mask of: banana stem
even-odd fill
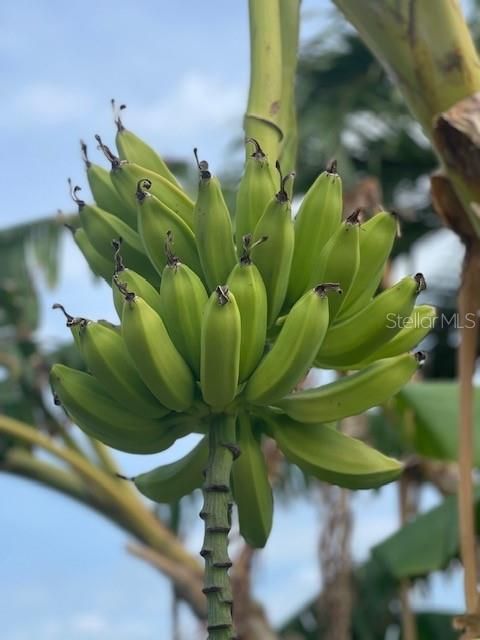
[[[283,137],[280,119],[280,114],[282,95],[282,49],[279,0],[249,0],[250,48],[250,86],[247,109],[245,114],[244,129],[247,138],[253,138],[259,141],[260,145],[269,157],[272,163],[276,161],[279,155],[280,144]]]
[[[284,136],[282,142],[281,155],[280,159],[282,165],[286,170],[290,171],[295,169],[297,153],[298,137],[296,110],[295,85],[298,51],[300,15],[300,0],[279,0],[280,12],[282,59],[282,95],[280,113],[281,128]]]
[[[478,174],[470,176],[474,147],[478,146],[476,138],[465,155],[467,167],[446,148],[446,142],[438,128],[439,116],[449,111],[455,106],[460,106],[458,115],[463,119],[450,128],[450,136],[457,135],[456,147],[460,146],[461,131],[466,131],[468,137],[472,137],[470,130],[464,128],[470,116],[466,111],[471,105],[468,99],[480,90],[480,64],[473,40],[463,16],[458,0],[437,0],[433,3],[416,0],[334,0],[336,5],[356,28],[364,41],[385,68],[402,93],[411,111],[431,141],[447,169],[456,192],[463,204],[469,220],[476,233],[480,237],[480,223],[471,206],[471,201],[478,201]],[[476,124],[472,128],[476,132]]]
[[[461,340],[458,352],[458,362],[460,393],[459,456],[459,477],[458,500],[460,531],[460,545],[461,557],[464,567],[464,585],[467,613],[472,614],[479,612],[479,602],[477,588],[477,571],[473,480],[472,475],[474,467],[473,454],[474,450],[473,379],[477,346],[478,321],[472,327],[467,320],[476,317],[477,305],[478,267],[480,263],[478,248],[467,249],[463,275],[463,280],[459,294],[459,316],[461,324]]]
[[[88,438],[91,447],[95,454],[102,469],[109,474],[113,476],[117,475],[119,471],[114,459],[109,450],[105,445],[92,437]]]
[[[20,477],[27,478],[57,491],[104,514],[107,510],[107,503],[98,495],[92,494],[78,476],[71,472],[39,459],[24,449],[14,447],[6,452],[0,463],[0,471]]]
[[[208,640],[231,640],[234,636],[232,616],[233,597],[229,571],[231,563],[228,553],[228,537],[231,526],[231,512],[233,504],[230,486],[230,479],[233,460],[237,456],[235,422],[235,416],[219,414],[211,420],[209,432],[209,457],[203,489],[204,503],[200,516],[205,522],[204,542],[201,552],[205,562],[204,592],[207,598],[208,618]]]

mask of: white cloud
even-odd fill
[[[197,73],[188,73],[180,79],[170,92],[151,104],[142,107],[138,105],[125,115],[126,126],[150,134],[162,136],[165,145],[176,141],[180,137],[195,140],[195,136],[218,132],[233,121],[240,121],[245,103],[245,87],[233,84],[227,86],[217,78]]]
[[[11,96],[10,100],[2,103],[0,110],[0,123],[9,127],[32,125],[39,126],[60,125],[79,119],[92,112],[94,105],[94,100],[84,91],[77,87],[72,87],[65,84],[57,84],[45,82],[36,82],[21,88]]]
[[[86,612],[74,616],[71,622],[72,631],[97,635],[105,632],[109,627],[107,620],[102,615],[97,612]]]

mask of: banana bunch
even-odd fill
[[[79,187],[71,186],[71,194],[79,209],[80,228],[73,230],[76,243],[92,270],[110,284],[119,325],[73,317],[64,311],[72,335],[85,363],[85,372],[57,364],[50,371],[55,397],[70,417],[88,434],[117,449],[134,453],[160,452],[188,433],[204,434],[198,445],[184,458],[139,475],[134,481],[141,492],[155,501],[170,502],[201,486],[208,457],[208,432],[219,413],[236,418],[237,443],[225,443],[241,453],[233,464],[232,480],[241,531],[252,546],[265,545],[272,523],[273,503],[268,470],[262,451],[262,438],[274,438],[287,458],[317,478],[348,488],[372,488],[393,480],[403,470],[400,463],[337,431],[331,424],[388,401],[415,373],[425,356],[410,352],[426,336],[435,317],[435,308],[414,303],[426,284],[422,274],[410,276],[377,294],[397,232],[396,215],[382,210],[366,221],[359,209],[343,219],[342,184],[334,162],[320,174],[305,195],[295,218],[292,214],[290,197],[294,173],[283,174],[278,162],[274,165],[262,150],[261,141],[248,139],[246,167],[239,185],[234,213],[229,211],[218,179],[194,151],[200,179],[195,199],[186,193],[159,154],[125,127],[117,115],[116,154],[96,135],[99,148],[110,164],[109,170],[90,161],[85,143],[81,143],[93,204],[79,198]],[[304,391],[300,386],[311,366],[351,372],[326,385]]]

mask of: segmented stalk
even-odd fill
[[[233,505],[230,479],[233,460],[237,455],[235,427],[236,417],[220,414],[211,420],[209,435],[209,459],[203,487],[204,503],[200,516],[205,522],[204,542],[201,552],[205,562],[204,592],[207,598],[208,616],[208,640],[232,640],[234,636],[232,613],[233,600],[229,572],[231,563],[228,552],[228,537],[231,526],[231,513]]]
[[[280,160],[283,168],[289,171],[295,170],[298,141],[297,119],[295,93],[295,82],[298,54],[299,29],[300,17],[300,0],[279,0],[281,35],[282,63],[282,95],[280,113],[280,124],[283,134]]]
[[[280,114],[282,94],[282,59],[280,13],[278,0],[249,0],[250,48],[250,88],[244,126],[246,137],[258,140],[262,148],[269,157],[272,163],[279,157],[279,146],[283,137],[280,119]]]

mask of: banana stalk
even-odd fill
[[[209,457],[203,489],[204,503],[200,516],[205,522],[204,544],[200,553],[205,560],[205,569],[204,592],[207,598],[208,608],[208,640],[230,640],[234,635],[232,616],[232,608],[233,598],[228,571],[232,564],[228,554],[228,536],[231,526],[231,514],[233,503],[231,492],[231,479],[232,463],[238,452],[235,442],[236,438],[236,417],[231,415],[217,414],[210,423],[209,438]]]
[[[280,108],[280,119],[283,135],[280,159],[281,163],[288,171],[295,170],[298,141],[295,92],[295,85],[298,51],[300,12],[300,0],[279,0],[281,35],[282,63],[282,98]]]
[[[250,88],[244,126],[246,137],[256,139],[273,162],[278,158],[283,132],[281,128],[280,113],[282,94],[282,49],[280,15],[278,0],[249,0],[250,42]]]

